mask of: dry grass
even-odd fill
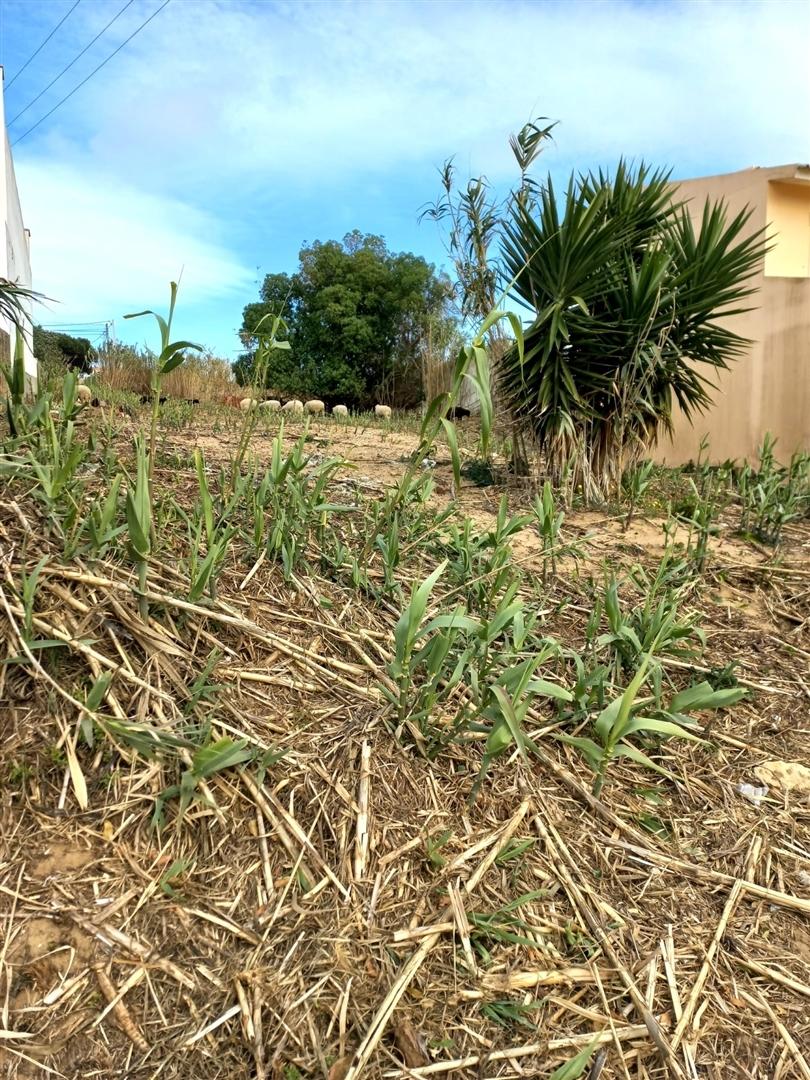
[[[214,402],[222,401],[224,397],[239,392],[229,363],[211,354],[204,353],[199,355],[190,354],[184,363],[164,377],[161,392],[169,397]],[[110,391],[117,392],[125,391],[139,396],[148,394],[150,389],[151,369],[149,356],[125,346],[112,344],[100,350],[92,381],[98,388],[102,397]]]
[[[601,802],[589,795],[589,774],[574,751],[541,736],[552,716],[537,718],[538,757],[499,762],[472,808],[466,799],[481,756],[476,744],[458,745],[433,764],[399,745],[387,727],[379,675],[391,652],[394,605],[359,603],[358,595],[313,574],[287,583],[274,565],[229,563],[215,603],[195,607],[177,599],[185,590],[169,554],[150,573],[151,621],[139,620],[129,568],[113,562],[46,564],[37,601],[38,631],[66,642],[57,659],[0,666],[0,1028],[0,1064],[9,1077],[311,1078],[542,1077],[596,1040],[590,1077],[654,1080],[668,1076],[788,1078],[810,1076],[810,845],[808,804],[776,793],[756,808],[733,791],[765,759],[807,760],[809,530],[795,526],[782,564],[772,567],[755,548],[723,549],[702,598],[711,615],[707,666],[742,658],[744,675],[769,688],[715,720],[710,745],[672,744],[665,759],[678,780],[660,787],[630,764],[619,767]],[[211,777],[184,817],[157,834],[149,825],[155,798],[175,780],[183,762],[166,753],[149,762],[107,737],[90,749],[78,738],[83,693],[102,669],[114,672],[104,714],[160,735],[213,723],[215,732],[286,754],[263,775],[255,763]],[[0,631],[8,659],[22,653],[21,611],[10,585],[49,548],[45,524],[34,501],[0,487]],[[407,437],[336,429],[323,437],[361,462],[340,481],[360,494],[389,482]],[[573,643],[581,631],[582,586],[568,574],[554,581],[545,604],[548,632]],[[488,942],[490,963],[475,949],[475,919],[530,893],[521,913],[528,943]],[[596,548],[614,564],[651,557],[637,532],[603,521]],[[212,678],[217,697],[189,706],[189,690],[214,650],[220,654]],[[198,439],[227,456],[232,435],[171,435],[167,447],[186,454]],[[644,830],[650,787],[663,791],[666,835]],[[195,478],[174,463],[156,479],[192,499]],[[484,521],[492,511],[492,493],[466,489],[461,505]],[[76,802],[80,775],[88,788],[86,810]],[[517,551],[530,569],[532,546]]]

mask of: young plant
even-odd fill
[[[489,722],[488,735],[481,766],[470,794],[470,803],[474,801],[492,762],[514,746],[523,757],[528,749],[533,749],[533,744],[524,731],[527,714],[535,697],[541,696],[567,702],[572,700],[571,694],[561,686],[534,677],[537,668],[545,657],[545,652],[503,670],[492,686],[490,700],[481,713],[482,718]],[[478,724],[470,724],[471,729],[477,728]]]
[[[190,766],[182,773],[179,784],[170,786],[157,798],[152,822],[161,829],[165,822],[165,806],[168,801],[178,799],[176,826],[178,831],[185,814],[191,804],[200,797],[199,789],[205,781],[221,772],[251,760],[255,753],[247,747],[247,740],[234,740],[225,737],[197,750],[192,756]]]
[[[460,349],[454,366],[450,391],[437,395],[428,405],[420,428],[418,445],[396,490],[396,501],[391,511],[407,500],[420,466],[442,429],[446,434],[453,427],[447,416],[450,409],[457,405],[465,379],[470,377],[476,386],[484,386],[483,380],[489,364],[486,345],[487,335],[508,319],[514,335],[514,350],[523,362],[523,332],[520,320],[514,312],[492,308],[484,319],[470,345],[466,345]],[[488,450],[493,418],[490,398],[487,390],[482,404],[481,431],[482,446]],[[454,428],[453,437],[448,439],[451,455],[455,488],[458,492],[461,480],[461,464]],[[373,540],[365,546],[360,561],[367,560]]]
[[[522,895],[490,913],[470,912],[468,916],[470,924],[470,941],[478,953],[483,964],[488,965],[492,962],[491,948],[496,945],[521,945],[533,949],[537,943],[528,935],[532,930],[532,926],[518,914],[521,908],[538,899],[547,897],[547,890],[536,890]]]
[[[76,483],[77,470],[86,457],[85,448],[76,440],[73,420],[68,420],[58,429],[50,412],[45,410],[40,422],[40,438],[37,446],[29,452],[30,467],[39,484],[34,492],[45,504],[54,522],[59,504],[65,502],[69,511],[78,512],[78,500],[72,498],[71,492]]]
[[[423,736],[428,735],[431,715],[439,699],[447,697],[461,679],[464,668],[463,658],[456,658],[451,651],[459,632],[477,629],[477,622],[464,614],[461,605],[451,613],[439,615],[424,624],[428,603],[434,587],[447,565],[445,560],[422,583],[413,587],[409,604],[402,613],[395,627],[395,657],[386,669],[396,689],[383,688],[384,693],[396,710],[396,731],[401,731],[408,722],[416,726]]]
[[[627,531],[639,504],[648,490],[653,470],[653,462],[649,459],[637,464],[625,473],[623,479],[623,488],[628,500],[628,507],[623,526],[623,532]]]
[[[705,636],[700,628],[695,626],[695,615],[680,616],[680,592],[672,587],[666,588],[661,596],[655,579],[651,580],[642,567],[635,567],[633,576],[636,583],[645,595],[645,602],[627,612],[622,610],[619,600],[618,582],[611,576],[605,586],[603,605],[610,630],[596,639],[596,648],[608,648],[613,653],[616,679],[624,671],[633,671],[655,644],[657,654],[693,659],[705,644]]]
[[[654,697],[640,700],[639,695],[642,685],[649,676],[653,658],[652,650],[644,656],[632,680],[623,693],[602,710],[594,724],[594,738],[557,733],[556,737],[578,748],[594,771],[593,795],[598,797],[602,791],[609,767],[616,758],[624,757],[668,777],[669,773],[630,741],[632,737],[656,740],[673,737],[699,742],[703,740],[688,728],[694,723],[688,715],[689,711],[723,708],[735,704],[746,692],[741,689],[715,690],[706,682],[675,695],[666,707],[660,703],[660,682]],[[642,710],[654,715],[641,715]]]
[[[537,525],[542,545],[543,575],[543,585],[547,583],[549,564],[552,575],[556,574],[556,559],[561,528],[565,517],[564,511],[556,512],[551,484],[548,480],[544,483],[542,495],[536,495],[532,504],[532,509]]]
[[[289,340],[279,338],[280,333],[288,334],[287,324],[280,315],[272,316],[268,314],[259,320],[254,331],[257,341],[257,346],[254,360],[252,381],[249,390],[249,398],[256,401],[259,390],[265,386],[267,369],[274,351],[289,351],[291,347]],[[259,418],[259,409],[250,407],[244,414],[236,453],[233,458],[231,469],[231,491],[235,490],[247,449]],[[283,435],[283,420],[278,437]]]
[[[99,495],[92,504],[86,519],[85,528],[91,550],[94,555],[102,558],[116,537],[123,532],[126,526],[118,523],[118,502],[123,476],[119,473],[114,477],[106,495]]]
[[[231,507],[226,507],[220,519],[215,516],[213,501],[208,484],[203,453],[198,447],[195,451],[195,467],[198,483],[199,496],[195,506],[195,523],[188,522],[191,535],[189,600],[197,603],[207,592],[214,600],[216,596],[216,582],[230,542],[237,529],[228,524]],[[205,542],[205,555],[202,554],[203,538]]]
[[[149,468],[150,459],[144,444],[143,437],[140,433],[135,440],[136,474],[134,483],[130,480],[128,484],[126,496],[126,515],[130,552],[137,569],[139,585],[138,594],[140,615],[146,622],[148,618],[148,601],[146,596],[148,564],[152,549],[152,507],[150,493]]]
[[[8,387],[8,395],[5,402],[8,427],[13,439],[24,434],[28,426],[26,422],[25,395],[24,340],[19,327],[16,332],[16,336],[14,356],[10,365],[0,363],[0,370]]]
[[[171,328],[175,309],[178,286],[173,280],[170,284],[170,302],[167,319],[152,310],[147,310],[123,316],[127,319],[151,315],[156,321],[160,330],[161,349],[151,369],[150,391],[152,402],[148,464],[148,480],[151,488],[155,458],[157,425],[160,407],[160,393],[163,378],[182,364],[187,350],[202,351],[201,346],[185,340],[171,341]]]
[[[778,466],[774,454],[775,440],[768,432],[759,451],[759,465],[755,473],[746,462],[739,474],[738,489],[742,505],[740,531],[752,535],[761,542],[777,548],[781,540],[784,526],[801,517],[810,504],[810,485],[808,481],[808,454],[795,452],[787,469]]]

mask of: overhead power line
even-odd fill
[[[79,4],[81,0],[75,0],[74,4],[60,21],[56,25],[41,44],[22,66],[6,86],[6,91],[11,87],[16,80],[51,39]]]
[[[9,121],[9,126],[13,124],[39,100],[106,32],[131,5],[135,0],[129,0],[110,21],[106,25],[81,51],[72,61],[64,68],[59,73],[46,87]]]
[[[47,119],[82,87],[116,55],[167,6],[170,0],[164,0],[161,6],[148,18],[105,59],[62,99],[11,144],[13,147],[25,138]]]

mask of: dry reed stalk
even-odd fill
[[[685,1075],[674,1055],[673,1050],[664,1037],[659,1024],[651,1013],[630,972],[621,961],[598,917],[590,908],[581,889],[571,874],[576,866],[561,839],[551,823],[546,824],[538,813],[533,820],[547,846],[556,873],[558,873],[575,910],[586,923],[619,975],[652,1040],[658,1049],[667,1068],[680,1080],[685,1080]]]
[[[739,955],[731,955],[732,962],[757,975],[783,986],[804,997],[810,998],[810,985],[765,965],[745,958]]]
[[[117,1024],[139,1051],[146,1053],[149,1049],[149,1045],[137,1025],[132,1018],[123,1002],[123,998],[128,990],[142,980],[146,971],[142,968],[135,971],[119,990],[116,990],[103,966],[97,965],[94,970],[98,984],[108,1004],[94,1023],[94,1027],[100,1024],[104,1017],[111,1011]]]
[[[695,1012],[699,999],[709,975],[716,955],[730,919],[733,914],[745,884],[742,880],[737,880],[733,885],[698,975],[674,1032],[672,1040],[672,1048],[676,1050]]]
[[[750,994],[741,988],[740,993],[743,998],[763,1012],[770,1018],[797,1065],[800,1073],[806,1080],[810,1080],[810,1066],[793,1037],[775,1013],[766,999],[760,994]]]
[[[606,845],[628,851],[634,856],[644,861],[693,878],[733,886],[739,882],[744,890],[752,896],[782,907],[805,914],[810,914],[810,901],[751,882],[735,878],[731,875],[700,866],[675,857],[610,838],[603,838],[602,842]]]
[[[359,1080],[373,1052],[383,1035],[389,1021],[402,997],[426,958],[441,936],[442,930],[436,930],[425,939],[420,947],[406,962],[390,991],[377,1010],[362,1042],[357,1050],[346,1080]],[[524,801],[501,832],[497,844],[462,887],[466,895],[470,895],[519,826],[529,810],[529,801]]]
[[[361,753],[360,774],[358,790],[358,806],[355,839],[354,865],[353,869],[355,881],[359,881],[365,875],[369,850],[370,835],[369,828],[369,800],[371,777],[371,745],[367,740],[362,743]]]
[[[612,1042],[614,1036],[607,1031],[566,1037],[544,1042],[537,1042],[481,1054],[477,1054],[436,1063],[422,1067],[393,1070],[385,1070],[383,1076],[392,1080],[427,1077],[502,1061],[572,1049],[580,1049],[592,1043],[600,1044]],[[616,1035],[622,1041],[632,1041],[645,1038],[648,1033],[645,1025],[631,1025],[616,1029]]]

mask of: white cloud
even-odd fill
[[[483,171],[496,181],[515,175],[505,136],[537,113],[562,121],[541,164],[556,172],[611,165],[622,155],[673,167],[675,177],[809,159],[806,116],[810,6],[790,0],[521,2],[517,0],[295,0],[279,3],[226,0],[174,0],[118,56],[15,150],[25,217],[31,228],[37,286],[62,299],[72,319],[103,318],[136,305],[165,304],[166,283],[184,264],[183,305],[216,311],[223,341],[255,288],[244,262],[279,269],[288,264],[301,241],[338,234],[352,226],[398,234],[400,242],[424,248],[425,239],[411,232],[418,207],[437,193],[434,166],[455,152],[461,176]],[[25,119],[30,123],[154,11],[159,0],[136,0],[103,41]],[[98,0],[79,7],[60,35],[54,65],[65,63],[118,9],[119,0]]]
[[[37,290],[60,302],[44,320],[58,322],[63,311],[77,322],[118,317],[127,311],[153,306],[163,310],[168,298],[168,283],[182,271],[183,306],[199,306],[248,288],[253,275],[217,239],[220,227],[215,218],[178,200],[147,193],[112,177],[80,171],[68,166],[55,166],[37,158],[17,165],[19,186],[25,193],[25,220],[32,233],[32,260]]]
[[[156,184],[227,189],[237,176],[244,192],[259,190],[278,177],[325,193],[343,178],[437,162],[451,152],[494,175],[510,167],[504,135],[538,111],[560,119],[558,160],[592,165],[610,163],[620,154],[643,155],[686,172],[710,155],[731,167],[807,156],[807,129],[802,105],[808,93],[806,47],[810,8],[789,0],[665,3],[597,2],[548,3],[346,2],[245,3],[181,0],[172,4],[81,93],[90,106],[68,105],[83,148],[111,169],[142,169],[146,151]],[[128,17],[134,27],[153,6],[136,5]]]

